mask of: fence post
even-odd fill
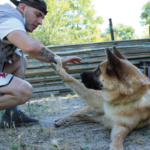
[[[113,28],[112,21],[113,20],[109,19],[110,30],[112,42],[114,39],[114,35]]]

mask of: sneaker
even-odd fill
[[[39,124],[39,120],[29,117],[19,110],[20,111],[15,111],[12,116],[8,116],[5,114],[2,115],[0,122],[0,127],[3,128],[9,128],[13,127],[12,128],[24,126],[27,126],[35,124]]]

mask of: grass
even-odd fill
[[[73,96],[71,94],[66,94],[68,95],[65,97],[70,98]]]
[[[19,150],[25,147],[27,145],[23,143],[22,142],[22,135],[16,140],[14,140],[12,136],[9,136],[10,149],[13,150]]]
[[[55,114],[59,113],[59,109],[60,111],[62,106],[61,102],[61,98],[59,97],[54,97],[53,95],[49,95],[51,96],[41,99],[43,100],[39,99],[41,100],[28,101],[26,105],[26,108],[24,110],[26,114],[27,112],[30,116],[34,117],[38,116],[36,117],[39,117],[39,115],[41,112],[44,113],[42,112],[46,113]],[[50,105],[47,103],[51,102],[51,104]]]

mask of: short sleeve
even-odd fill
[[[15,18],[9,18],[9,19],[1,23],[0,24],[0,40],[4,42],[3,40],[7,35],[13,31],[17,30],[21,30],[25,32],[26,32],[25,28],[22,22],[19,20]]]

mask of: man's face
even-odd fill
[[[26,6],[25,16],[26,20],[26,30],[29,32],[33,32],[33,30],[34,30],[40,25],[42,25],[42,22],[45,16],[45,14],[39,10],[29,6]]]

